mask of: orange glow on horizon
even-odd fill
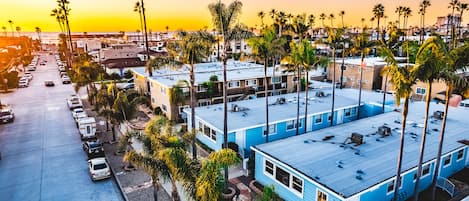
[[[397,14],[393,13],[397,6],[409,6],[413,10],[412,15],[409,19],[409,25],[414,26],[419,24],[418,5],[421,0],[330,0],[326,2],[317,0],[264,0],[241,0],[244,5],[240,22],[252,27],[259,26],[261,21],[256,15],[261,10],[267,13],[264,22],[271,23],[269,12],[272,8],[296,15],[302,13],[312,14],[316,16],[316,26],[323,26],[318,17],[322,12],[328,15],[332,12],[335,16],[334,25],[341,26],[341,19],[338,14],[341,10],[345,11],[344,23],[348,26],[361,26],[361,18],[366,18],[366,25],[372,25],[369,20],[372,16],[371,9],[376,3],[382,3],[385,7],[385,14],[388,22],[397,20]],[[71,13],[70,18],[70,24],[73,32],[115,32],[119,31],[134,32],[140,28],[138,14],[133,11],[133,6],[136,0],[70,0]],[[165,30],[166,25],[172,30],[182,29],[195,30],[211,26],[211,17],[207,8],[208,4],[216,2],[215,0],[176,0],[168,1],[146,0],[145,4],[147,15],[148,28],[155,32]],[[0,27],[5,26],[10,32],[10,26],[7,21],[11,19],[14,27],[19,26],[25,31],[33,31],[36,26],[40,27],[43,32],[59,31],[59,27],[54,17],[49,16],[51,10],[56,7],[56,0],[22,0],[8,1],[0,1],[1,10],[0,15]],[[426,16],[426,25],[434,24],[437,16],[445,16],[452,11],[446,7],[450,1],[432,0]],[[325,20],[325,25],[330,25],[330,20]],[[223,0],[224,4],[232,1]],[[386,20],[382,19],[382,24]]]

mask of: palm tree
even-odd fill
[[[419,13],[421,16],[421,25],[420,38],[420,42],[422,43],[424,38],[425,30],[425,16],[427,7],[431,6],[431,4],[429,0],[422,0],[422,1],[419,6],[420,8]]]
[[[40,43],[42,43],[41,34],[41,28],[39,27],[35,27],[35,31],[37,35],[39,42]],[[41,45],[41,49],[42,51],[42,47]]]
[[[264,26],[264,22],[265,12],[261,11],[260,12],[259,11],[257,15],[261,20],[261,28],[265,27]]]
[[[386,76],[391,78],[390,81],[395,91],[395,103],[399,106],[401,102],[401,99],[404,99],[404,103],[402,111],[402,116],[400,142],[399,150],[398,154],[397,167],[396,177],[394,187],[394,196],[393,200],[398,200],[399,194],[399,189],[401,181],[401,171],[403,154],[405,134],[406,124],[408,112],[409,101],[412,94],[412,87],[416,82],[416,80],[412,73],[412,66],[408,65],[400,67],[393,54],[393,51],[385,45],[381,45],[380,50],[381,54],[386,62],[386,66],[382,71]]]
[[[457,9],[460,13],[460,20],[458,22],[458,26],[457,26],[459,31],[458,32],[458,37],[462,37],[461,32],[462,27],[461,26],[464,11],[465,11],[469,10],[469,4],[467,3],[459,3]]]
[[[454,14],[456,9],[457,11],[458,6],[460,3],[460,1],[458,0],[450,0],[450,2],[448,8],[450,8],[452,10],[451,15],[451,19],[450,24],[453,25],[455,16]]]
[[[56,9],[58,8],[51,10],[51,12],[50,16],[55,17],[57,22],[59,23],[59,25],[61,32],[64,32],[64,27],[63,14],[61,9]]]
[[[374,6],[372,10],[374,18],[377,19],[377,40],[379,40],[380,28],[380,19],[384,17],[384,6],[382,4],[378,4]]]
[[[464,72],[469,64],[469,59],[468,55],[469,51],[469,43],[465,43],[463,46],[456,48],[452,50],[446,55],[444,55],[447,60],[447,65],[443,72],[441,77],[446,84],[446,90],[445,105],[444,114],[441,127],[437,156],[436,158],[435,171],[433,175],[432,190],[432,200],[435,200],[436,190],[436,183],[438,179],[444,138],[449,104],[453,89],[457,88],[463,91],[467,89],[469,84],[467,78],[462,77],[457,74],[457,72]],[[443,40],[437,42],[444,44]],[[453,41],[457,39],[453,37]]]
[[[334,14],[331,13],[328,17],[328,18],[331,22],[331,27],[333,27],[333,21],[335,18]]]
[[[412,15],[412,9],[411,11],[410,7],[404,7],[402,12],[404,20],[404,29],[407,33],[408,18]]]
[[[215,41],[212,35],[207,32],[203,31],[193,32],[195,33],[188,33],[183,31],[178,34],[181,39],[177,42],[172,43],[168,44],[169,49],[173,49],[177,52],[179,52],[179,61],[184,64],[190,64],[190,85],[191,125],[191,133],[195,136],[195,114],[196,100],[195,93],[196,95],[195,80],[195,64],[201,62],[208,57],[211,53],[211,49],[212,45]],[[196,160],[197,158],[197,151],[195,141],[195,137],[192,142],[192,149],[193,159]]]
[[[149,61],[150,59],[150,55],[148,37],[147,26],[145,10],[144,1],[142,0],[140,0],[140,3],[138,2],[135,3],[134,7],[134,11],[139,13],[139,14],[142,26],[142,21],[143,23],[142,29],[144,36],[146,53],[146,61]],[[147,68],[147,70],[149,77],[152,77],[153,75],[153,69],[151,68]],[[143,18],[143,21],[142,20]]]
[[[8,20],[9,25],[10,23],[11,33],[12,37],[14,37],[14,32],[13,25],[13,21],[12,20]]]
[[[15,29],[18,35],[19,38],[21,36],[20,31],[21,33],[21,27],[17,26],[16,27]]]
[[[342,24],[342,28],[345,28],[344,21],[344,19],[345,11],[341,10],[343,11],[340,11],[339,15],[341,18]]]
[[[70,4],[69,0],[57,0],[58,5],[59,9],[63,12],[63,14],[66,30],[68,33],[69,44],[70,49],[70,53],[73,54],[73,47],[71,33],[69,21],[68,17],[71,9],[69,8],[69,4]],[[72,62],[70,59],[70,67]]]
[[[4,26],[2,26],[2,29],[4,33],[4,37],[7,37],[7,28]]]
[[[322,22],[322,26],[324,29],[325,26],[324,21],[326,18],[326,14],[325,13],[321,13],[319,19],[320,17],[320,19]]]
[[[427,82],[426,99],[426,108],[425,113],[424,124],[422,134],[420,150],[416,179],[414,193],[414,200],[417,201],[419,193],[419,185],[421,174],[423,159],[425,148],[425,143],[426,139],[429,115],[430,104],[431,100],[432,84],[435,81],[439,79],[439,75],[446,65],[446,62],[443,56],[447,54],[447,51],[444,44],[440,38],[436,36],[433,36],[425,41],[419,49],[417,53],[416,58],[415,66],[413,70],[417,79],[423,82]]]
[[[339,46],[341,42],[344,42],[342,38],[343,34],[344,34],[345,30],[344,28],[337,29],[335,30],[331,28],[331,29],[328,30],[328,42],[329,44],[332,49],[332,58],[333,66],[332,93],[332,99],[331,116],[331,120],[330,125],[333,126],[334,114],[335,100],[335,96],[336,68],[336,50]],[[344,44],[342,48],[343,49],[342,54],[344,54],[345,46]]]
[[[365,26],[365,23],[364,25],[365,21],[365,18],[361,18],[362,28],[366,27]]]
[[[223,181],[223,177],[221,174],[220,169],[226,169],[230,166],[237,164],[240,160],[237,155],[233,150],[229,149],[223,149],[211,153],[206,160],[202,161],[201,166],[194,185],[196,189],[196,195],[195,193],[196,200],[203,201],[216,201],[220,200],[222,190],[224,184],[219,181]]]
[[[370,42],[369,39],[370,38],[368,33],[367,32],[365,27],[362,32],[354,37],[352,41],[353,47],[352,45],[351,53],[356,54],[360,54],[361,56],[360,72],[359,91],[358,107],[357,114],[357,118],[360,118],[361,95],[362,89],[363,70],[366,68],[364,60],[366,56],[367,55],[368,55],[374,43]]]
[[[403,11],[404,7],[402,6],[400,6],[396,8],[395,13],[399,14],[398,15],[398,19],[397,21],[398,25],[398,29],[401,29],[401,25],[400,21],[401,22],[400,20],[403,13]]]
[[[262,60],[264,64],[264,94],[265,98],[266,118],[266,128],[265,132],[266,138],[266,143],[269,142],[269,115],[268,98],[269,94],[268,87],[267,71],[268,63],[269,59],[274,59],[278,52],[282,52],[285,41],[277,36],[274,30],[268,28],[263,30],[262,35],[259,37],[252,38],[248,40],[248,43],[252,49],[252,52],[254,56]],[[274,85],[273,81],[274,77],[272,77],[272,84]]]
[[[135,1],[134,9],[133,11],[138,13],[139,14],[140,30],[144,30],[143,24],[143,20],[142,9],[141,5],[139,1],[137,1],[136,3]]]
[[[228,109],[227,105],[228,101],[227,96],[227,80],[226,67],[228,58],[227,51],[227,47],[230,43],[232,39],[233,34],[233,28],[239,17],[241,13],[242,3],[236,0],[228,5],[223,4],[220,0],[217,1],[219,2],[210,4],[208,7],[212,16],[213,25],[221,34],[224,42],[222,59],[223,65],[223,95],[224,115],[223,122],[224,120],[223,139],[224,141],[223,146],[226,150],[228,147],[228,117],[227,113]],[[227,188],[228,176],[228,170],[226,166],[224,169],[224,176],[225,188]]]

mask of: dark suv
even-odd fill
[[[102,157],[104,156],[104,151],[102,143],[98,140],[93,140],[95,141],[87,141],[83,143],[83,149],[87,154],[89,158]]]
[[[0,120],[2,123],[13,122],[15,117],[13,111],[10,109],[1,109],[0,112]]]

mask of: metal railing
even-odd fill
[[[439,177],[437,181],[437,187],[438,187],[445,191],[452,197],[455,195],[455,185],[449,180],[445,178],[441,177]]]

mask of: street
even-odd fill
[[[85,200],[108,201],[119,201],[123,199],[113,178],[102,181],[93,182],[90,178],[87,165],[87,158],[82,148],[82,143],[70,111],[67,106],[66,99],[69,95],[75,93],[71,84],[63,85],[60,78],[54,56],[42,54],[40,60],[47,58],[47,66],[37,66],[37,70],[32,73],[34,77],[28,88],[20,88],[14,92],[0,94],[1,104],[10,104],[15,114],[15,122],[0,125],[0,151],[2,155],[0,162],[0,200],[19,201],[65,200],[70,201],[74,200],[81,201]],[[55,87],[44,87],[44,80],[54,80]]]

